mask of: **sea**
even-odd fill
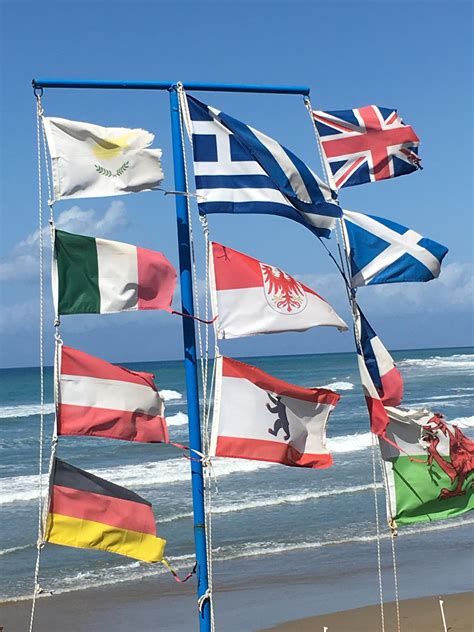
[[[342,397],[328,424],[328,446],[334,457],[334,466],[320,471],[247,460],[214,458],[212,479],[213,525],[212,534],[213,562],[227,580],[237,584],[252,579],[264,582],[284,571],[288,559],[298,559],[298,573],[308,576],[330,560],[375,569],[376,559],[373,479],[371,437],[354,353],[241,358],[277,377],[302,386],[323,386],[338,391]],[[1,516],[0,549],[0,594],[2,600],[22,599],[31,595],[36,554],[38,518],[39,412],[39,368],[17,368],[0,370],[0,494]],[[159,535],[167,540],[167,555],[179,573],[184,574],[194,566],[190,463],[184,451],[169,445],[133,443],[85,437],[64,437],[59,440],[58,455],[67,462],[135,491],[153,503]],[[468,435],[474,438],[474,347],[399,351],[392,353],[405,379],[404,405],[440,411]],[[116,555],[90,550],[81,550],[49,544],[42,549],[40,578],[43,589],[57,594],[97,586],[110,586],[168,573],[161,565],[147,565]],[[186,445],[188,436],[185,380],[182,362],[174,361],[124,364],[131,369],[154,372],[157,385],[166,401],[166,414],[171,440]],[[400,529],[399,546],[409,541],[414,551],[426,550],[446,543],[472,540],[473,516],[466,514],[460,518]],[[43,468],[47,468],[53,419],[52,368],[45,368],[46,419]],[[381,515],[382,530],[386,538],[384,495],[378,465],[376,493]],[[367,543],[362,561],[353,553],[355,543]]]

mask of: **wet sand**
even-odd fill
[[[38,600],[34,628],[35,632],[102,632],[106,630],[133,630],[137,632],[192,630],[198,629],[197,614],[194,608],[194,591],[171,590],[168,594],[151,592],[138,586],[78,591],[50,597],[42,597]],[[283,632],[323,632],[325,625],[329,632],[376,632],[380,630],[380,606],[371,606],[301,619],[279,624],[274,627],[261,627],[280,605],[274,605],[268,599],[259,600],[258,615],[254,617],[255,626],[242,622],[239,626],[241,604],[249,597],[244,588],[242,592],[232,591],[217,594],[216,599],[225,607],[233,628],[244,632],[252,630]],[[437,596],[400,601],[401,627],[402,632],[443,632],[443,624]],[[448,632],[472,632],[474,628],[474,592],[443,596]],[[0,604],[0,625],[4,625],[3,632],[20,632],[28,630],[31,602],[25,600]],[[386,632],[396,632],[395,603],[388,603],[384,608]],[[221,630],[229,629],[217,612],[216,629]],[[172,625],[161,615],[165,612],[177,615]],[[180,615],[183,607],[188,608],[190,616],[184,620]]]
[[[288,632],[312,632],[323,631],[326,626],[328,632],[366,632],[377,631],[381,629],[381,607],[377,605],[296,620],[269,628],[265,628],[261,631]],[[432,632],[444,630],[438,596],[401,601],[400,608],[401,631],[406,632]],[[446,624],[449,632],[472,632],[474,628],[474,592],[443,596]],[[385,632],[397,632],[395,603],[389,603],[384,606]]]

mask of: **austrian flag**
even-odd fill
[[[76,435],[102,437],[140,442],[168,442],[168,432],[164,415],[164,403],[155,385],[152,374],[134,371],[113,365],[101,359],[63,345],[60,354],[60,366],[56,368],[59,375],[59,397],[57,413],[59,435]]]
[[[217,357],[216,362],[216,384],[214,400],[214,413],[210,452],[211,456],[231,457],[280,463],[286,465],[319,469],[331,466],[333,461],[326,447],[326,425],[330,414],[341,396],[330,390],[322,388],[303,388],[273,377],[253,366],[225,357]]]
[[[223,339],[287,331],[303,331],[318,325],[333,326],[342,331],[347,330],[347,326],[330,305],[313,290],[302,284],[282,270],[224,246],[214,242],[211,245],[210,270],[212,310],[216,319],[217,337]]]

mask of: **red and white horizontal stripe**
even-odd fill
[[[111,364],[82,352],[63,346],[61,354],[60,381],[60,389],[58,407],[58,435],[88,435],[142,442],[168,442],[168,433],[164,415],[164,405],[154,383],[152,374],[131,371]]]
[[[309,389],[293,385],[273,377],[255,367],[228,358],[220,357],[216,361],[216,385],[213,423],[210,453],[214,456],[223,456],[275,462],[287,465],[316,468],[329,467],[332,463],[332,458],[326,447],[326,423],[340,396],[327,389]],[[274,405],[273,401],[279,395],[289,423],[289,439],[284,439],[285,431],[279,430],[275,437],[268,429],[275,430],[278,415],[270,410]]]
[[[305,305],[303,309],[284,313],[273,308],[266,294],[260,261],[218,243],[212,242],[210,262],[211,297],[213,316],[217,317],[216,326],[218,338],[224,339],[261,334],[288,331],[304,331],[315,326],[334,326],[347,331],[347,326],[330,305],[312,289],[302,284],[299,285],[305,294]]]

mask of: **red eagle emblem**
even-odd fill
[[[428,452],[427,466],[431,466],[434,460],[450,479],[452,484],[457,481],[454,489],[442,488],[438,499],[445,499],[466,494],[466,490],[463,490],[464,483],[474,471],[474,441],[465,436],[458,427],[454,425],[450,427],[443,421],[442,415],[436,413],[423,428],[422,440]],[[449,459],[440,455],[437,448],[440,442],[440,433],[449,440]],[[474,487],[474,480],[469,486]]]
[[[287,274],[283,271],[267,264],[260,263],[264,284],[265,294],[269,305],[279,313],[288,314],[292,314],[300,312],[306,307],[307,301],[307,295],[302,285],[292,277]]]

